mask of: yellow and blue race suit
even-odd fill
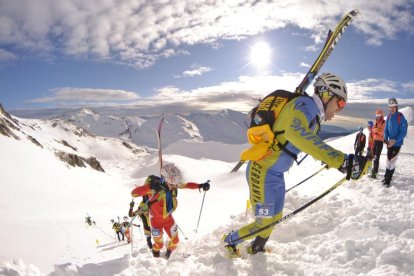
[[[266,103],[273,93],[266,97],[258,108],[251,127],[248,132],[248,139],[254,146],[242,153],[242,160],[249,160],[246,172],[250,193],[250,199],[255,216],[255,221],[227,235],[224,242],[234,245],[257,236],[267,239],[273,231],[273,227],[267,229],[254,235],[242,239],[238,239],[276,221],[282,217],[285,195],[285,187],[284,174],[292,165],[295,160],[294,156],[302,151],[325,163],[332,168],[339,168],[345,160],[346,155],[325,143],[318,137],[320,110],[315,101],[321,100],[317,97],[301,96],[294,98],[277,110],[277,105],[273,108]],[[266,114],[260,117],[261,104]]]

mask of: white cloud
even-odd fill
[[[157,106],[158,109],[169,113],[202,110],[214,110],[231,109],[241,111],[249,111],[256,103],[256,99],[264,96],[276,89],[284,89],[293,91],[304,75],[296,74],[284,74],[279,76],[241,76],[237,81],[220,83],[214,86],[203,87],[191,90],[183,90],[174,86],[168,86],[160,88],[156,91],[156,95],[133,102],[132,105],[149,107],[151,105]],[[273,86],[277,83],[278,87]]]
[[[163,0],[143,1],[139,0],[115,1],[106,0],[93,2],[72,0],[57,1],[53,0],[16,0],[12,1],[0,0],[0,44],[12,45],[15,51],[21,54],[61,54],[107,60],[129,64],[139,67],[148,67],[155,63],[157,59],[185,53],[179,48],[183,46],[208,43],[216,46],[220,39],[241,39],[267,30],[283,28],[289,24],[312,31],[315,42],[321,43],[327,28],[335,26],[338,18],[353,8],[358,7],[363,14],[353,26],[366,35],[368,44],[379,45],[386,39],[394,39],[400,31],[412,33],[413,15],[409,9],[411,0],[384,1],[379,5],[376,1],[363,1],[355,0],[330,2],[328,6],[324,0],[294,0],[269,2],[264,0],[252,1],[217,0],[201,1],[187,1],[175,0],[167,2]]]
[[[82,88],[64,87],[51,90],[53,94],[52,96],[34,99],[30,100],[30,102],[38,103],[55,102],[88,102],[111,101],[121,101],[134,100],[140,97],[136,93],[122,90],[102,89]]]
[[[13,53],[6,50],[0,48],[0,62],[16,60],[17,58],[17,56]]]
[[[300,67],[310,68],[312,66],[306,63],[302,62],[301,62],[300,65]]]
[[[256,105],[258,98],[262,98],[276,89],[281,89],[293,91],[303,78],[304,74],[294,73],[285,73],[277,76],[241,76],[235,81],[218,83],[217,85],[202,87],[189,90],[185,90],[175,86],[167,86],[158,88],[153,96],[145,97],[139,97],[136,93],[121,90],[78,88],[61,88],[53,90],[52,96],[30,100],[31,102],[42,103],[48,103],[52,102],[62,106],[78,107],[83,105],[90,106],[112,106],[137,109],[143,114],[163,113],[188,113],[201,110],[210,111],[229,109],[246,112]],[[412,103],[414,98],[414,82],[400,83],[385,79],[369,79],[347,82],[350,102],[373,102],[382,103],[391,96],[403,99],[405,104]],[[312,94],[312,84],[307,89],[308,94]]]
[[[177,76],[175,76],[176,78],[185,77],[192,77],[199,76],[203,75],[203,74],[211,71],[211,68],[209,67],[197,65],[193,65],[190,70],[188,70],[184,71],[181,75]]]
[[[368,100],[386,98],[392,97],[410,98],[414,97],[414,82],[402,83],[385,79],[366,79],[347,83],[350,101]]]
[[[414,92],[414,81],[412,81],[402,84],[402,86],[405,90],[409,91]]]
[[[174,86],[168,86],[158,89],[155,96],[145,98],[133,102],[132,105],[149,107],[153,105],[163,112],[169,113],[182,112],[192,112],[198,110],[221,110],[227,108],[244,112],[249,111],[256,103],[256,98],[262,98],[271,92],[277,89],[281,89],[293,91],[303,78],[303,74],[286,73],[276,76],[241,76],[237,81],[227,82],[223,82],[213,86],[202,87],[190,90],[183,90]],[[414,98],[414,89],[410,90],[413,86],[412,82],[408,85],[385,79],[365,79],[367,80],[351,81],[347,83],[350,102],[364,102],[377,100],[380,103],[392,95],[399,98]],[[311,84],[306,91],[312,95],[313,87]]]

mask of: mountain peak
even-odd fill
[[[6,117],[11,120],[12,120],[12,118],[9,113],[5,111],[5,110],[1,104],[0,102],[0,114],[4,115]]]
[[[84,108],[78,108],[80,109],[76,110],[77,113],[81,113],[91,115],[99,115],[99,113],[90,109],[86,108],[82,107]]]
[[[13,130],[18,131],[19,129],[18,125],[19,125],[17,120],[13,119],[8,112],[6,112],[0,102],[0,134],[4,135],[5,136],[12,137],[18,140],[19,138],[14,132]]]

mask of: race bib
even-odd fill
[[[161,235],[160,229],[152,228],[151,231],[152,236],[157,237]]]
[[[177,232],[178,228],[176,224],[174,223],[170,229],[171,236],[175,236]]]
[[[258,217],[271,217],[275,215],[274,212],[274,204],[271,204],[257,203],[256,206],[255,216]]]

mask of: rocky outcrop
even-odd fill
[[[60,143],[67,147],[68,147],[74,150],[74,151],[78,151],[76,150],[78,149],[70,145],[67,141],[63,140],[60,142]]]
[[[86,162],[94,169],[98,171],[105,172],[100,163],[95,157],[91,157],[87,159],[86,158]]]
[[[14,130],[18,131],[20,130],[18,126],[18,121],[12,118],[4,109],[0,103],[0,134],[5,135],[3,136],[11,137],[17,140],[21,140],[20,139],[13,131]]]
[[[148,153],[148,150],[144,148],[136,147],[136,146],[134,147],[132,146],[128,143],[124,141],[122,142],[123,146],[124,146],[130,150],[135,154],[146,153]]]
[[[86,163],[87,164],[92,168],[96,170],[101,172],[105,172],[99,161],[94,157],[90,157],[86,159],[78,155],[61,151],[59,151],[55,153],[57,157],[58,157],[64,162],[74,167],[86,167]]]
[[[62,160],[62,161],[74,167],[86,167],[84,160],[85,159],[75,154],[68,153],[60,151],[55,154]]]
[[[70,132],[80,137],[95,137],[97,136],[91,133],[87,130],[80,127],[68,121],[63,121],[59,119],[55,119],[53,120],[52,121],[52,127],[54,128],[59,126],[64,130],[68,132]]]
[[[33,137],[29,135],[27,137],[31,142],[40,147],[43,148],[43,146]]]

